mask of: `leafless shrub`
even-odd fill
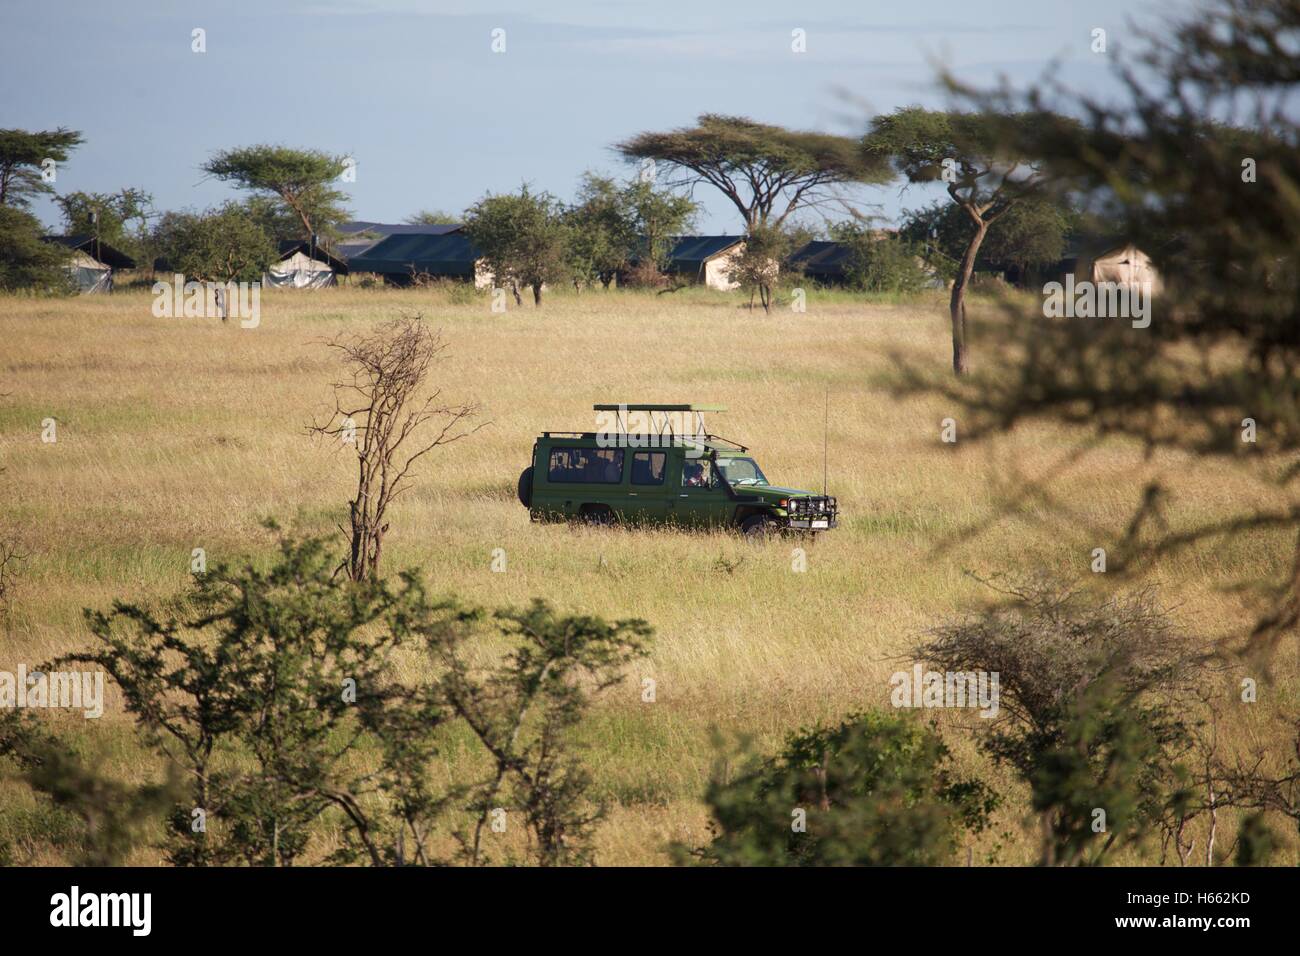
[[[1213,828],[1220,805],[1213,758],[1214,737],[1197,739],[1205,717],[1204,698],[1198,696],[1210,658],[1196,653],[1149,589],[1100,598],[1044,578],[995,586],[1006,599],[984,612],[937,626],[913,653],[943,671],[996,673],[999,714],[980,730],[977,744],[996,761],[1012,767],[1029,788],[1041,831],[1041,865],[1096,865],[1120,848],[1141,843],[1148,833],[1161,833],[1163,853],[1172,843],[1184,863],[1194,850],[1187,825],[1207,813]],[[1107,826],[1097,831],[1092,817],[1100,809],[1106,816]]]
[[[467,429],[467,421],[479,412],[476,404],[447,404],[442,398],[442,388],[435,386],[422,398],[434,366],[443,359],[447,346],[438,332],[427,329],[418,313],[385,323],[369,334],[339,337],[328,344],[341,353],[349,376],[334,383],[335,407],[327,422],[309,425],[310,433],[337,439],[354,447],[357,460],[357,491],[349,506],[349,527],[343,530],[351,542],[348,556],[340,566],[355,581],[378,576],[388,524],[388,508],[403,489],[414,462],[435,449],[478,431],[485,423]]]
[[[1045,577],[1026,580],[984,582],[1008,599],[995,608],[932,628],[927,639],[913,650],[916,657],[949,671],[981,670],[1000,673],[1002,707],[1010,718],[1040,728],[1100,674],[1119,670],[1123,692],[1190,689],[1200,665],[1149,588],[1096,601],[1076,589],[1068,588]]]

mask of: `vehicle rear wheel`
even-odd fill
[[[747,538],[758,540],[765,539],[775,534],[778,529],[778,522],[769,514],[755,514],[744,519],[739,528]]]
[[[517,488],[517,496],[522,505],[527,508],[531,508],[533,488],[533,477],[534,469],[531,465],[523,471],[519,478]]]

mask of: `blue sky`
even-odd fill
[[[941,65],[971,83],[991,84],[1003,76],[1024,87],[1049,70],[1073,88],[1104,95],[1115,88],[1108,60],[1130,40],[1133,23],[1151,26],[1172,3],[1120,0],[928,0],[923,4],[857,2],[574,0],[551,2],[430,3],[411,0],[206,0],[46,0],[38,4],[0,1],[0,126],[39,129],[63,125],[84,131],[87,141],[59,173],[58,191],[109,191],[133,185],[152,192],[158,209],[207,206],[235,195],[225,184],[204,180],[198,166],[217,148],[263,142],[315,147],[356,157],[357,180],[347,186],[357,218],[395,222],[423,207],[459,211],[485,193],[513,190],[524,180],[569,200],[583,169],[629,175],[609,145],[638,131],[687,125],[701,112],[733,113],[794,127],[859,135],[870,115],[907,104],[942,105],[934,79]],[[891,186],[859,190],[854,199],[891,219],[931,197]],[[742,224],[734,208],[702,186],[701,232],[738,232]],[[1091,52],[1091,30],[1107,29],[1109,54]],[[192,29],[206,30],[207,53],[191,53]],[[34,211],[50,225],[59,220],[54,205],[44,201]],[[794,29],[806,31],[806,53],[790,49]],[[505,53],[492,52],[492,31],[505,30]]]

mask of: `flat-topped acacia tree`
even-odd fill
[[[797,131],[736,116],[705,114],[699,117],[696,125],[663,132],[643,132],[613,147],[626,159],[664,163],[680,173],[669,185],[692,185],[703,182],[715,187],[735,205],[745,222],[747,233],[761,227],[779,228],[797,208],[821,205],[835,198],[835,187],[856,183],[880,183],[890,179],[888,162],[858,149],[854,139],[822,132]]]
[[[334,225],[345,220],[348,215],[342,204],[348,197],[332,185],[347,168],[346,157],[337,156],[318,150],[304,150],[274,145],[253,145],[218,152],[201,167],[206,173],[252,193],[254,197],[275,202],[288,217],[302,225],[298,235],[277,237],[310,240],[316,234],[329,232]]]

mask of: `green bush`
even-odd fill
[[[850,247],[850,256],[845,267],[847,284],[853,289],[875,293],[913,294],[927,288],[933,280],[926,268],[922,256],[923,248],[918,244],[898,236],[881,236],[855,225],[846,225],[835,230],[834,239]]]
[[[805,866],[836,865],[937,865],[952,861],[960,833],[982,831],[998,801],[983,783],[953,774],[949,751],[936,733],[909,718],[877,713],[851,715],[837,727],[808,729],[790,737],[781,753],[771,758],[753,760],[732,779],[714,779],[705,796],[712,815],[713,842],[702,848],[673,847],[680,862],[695,859],[706,864]]]

